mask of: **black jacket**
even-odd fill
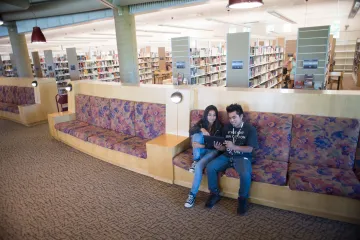
[[[206,123],[205,124],[203,119],[202,119],[194,125],[189,131],[190,135],[191,136],[197,133],[199,133],[202,131],[199,129],[203,128],[208,129],[208,127]],[[210,130],[209,132],[212,137],[213,136],[222,136],[222,124],[217,124],[216,123],[215,128],[216,126],[214,134],[211,134]]]

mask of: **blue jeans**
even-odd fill
[[[239,197],[248,198],[251,184],[251,171],[252,173],[251,159],[239,156],[233,157],[228,157],[223,154],[219,156],[208,164],[207,167],[208,185],[210,192],[215,194],[219,194],[220,192],[218,184],[218,173],[224,171],[230,167],[234,167],[239,175],[240,179]]]
[[[206,167],[208,163],[218,155],[218,151],[215,149],[193,148],[193,157],[194,161],[198,161],[195,168],[194,177],[192,185],[191,192],[195,197],[197,195],[202,180],[203,172],[204,168]],[[197,133],[192,136],[192,140],[201,144],[204,144],[204,138],[202,133]]]

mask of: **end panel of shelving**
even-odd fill
[[[188,37],[180,37],[171,39],[172,55],[173,60],[172,65],[172,74],[173,78],[177,78],[179,74],[183,75],[188,81],[189,82],[191,81],[190,66],[190,51],[189,53],[190,45],[190,38]]]
[[[227,76],[226,75],[227,81],[227,87],[240,87],[249,88],[249,76],[250,42],[250,33],[246,32],[241,33],[229,33],[227,36],[227,66],[226,70]],[[237,61],[242,61],[242,68],[233,67],[233,62]]]

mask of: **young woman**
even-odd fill
[[[206,149],[204,143],[204,136],[222,136],[222,125],[219,120],[218,115],[218,111],[216,107],[211,105],[205,109],[203,117],[195,126],[190,129],[190,135],[192,136],[193,158],[194,162],[188,171],[195,173],[193,182],[192,187],[185,204],[185,207],[189,208],[193,206],[195,202],[196,195],[199,189],[202,178],[203,171],[207,164],[218,155],[218,151],[215,149]]]

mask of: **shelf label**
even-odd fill
[[[243,61],[235,60],[237,61],[232,61],[232,69],[243,69]]]
[[[303,60],[303,68],[306,69],[317,69],[318,67],[318,59],[313,59],[315,60]]]
[[[185,69],[185,62],[183,61],[178,61],[180,62],[176,62],[176,68],[179,69]]]

